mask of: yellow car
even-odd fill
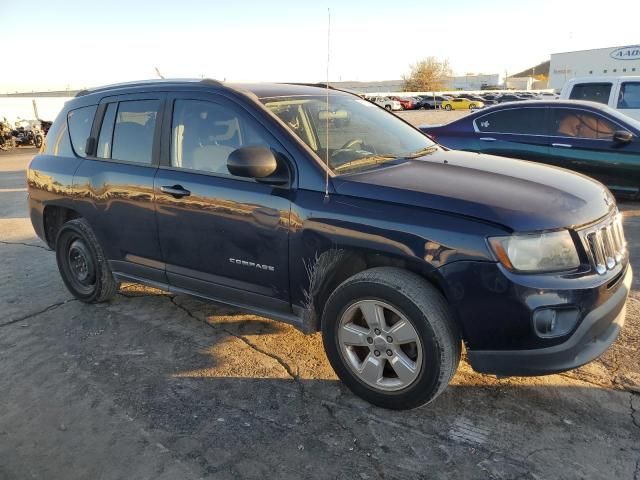
[[[469,109],[481,108],[484,107],[484,103],[481,101],[472,100],[465,98],[453,98],[449,100],[443,101],[440,107],[446,110]]]

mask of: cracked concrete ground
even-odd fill
[[[405,413],[380,410],[356,398],[338,382],[325,357],[319,335],[304,336],[291,327],[226,307],[125,283],[114,302],[89,306],[73,300],[59,279],[54,256],[34,235],[27,217],[23,171],[34,150],[22,149],[10,154],[0,152],[0,394],[0,479],[91,479],[292,478],[406,479],[421,478],[509,479],[640,479],[640,355],[640,294],[633,292],[623,333],[617,343],[601,359],[573,372],[541,378],[498,379],[474,373],[463,360],[451,386],[432,405]],[[640,258],[640,205],[625,203],[626,229],[634,260]]]

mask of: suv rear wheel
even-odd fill
[[[325,349],[332,366],[342,381],[356,394],[373,404],[389,409],[409,409],[430,402],[442,392],[453,376],[459,363],[461,341],[445,300],[435,288],[413,273],[398,268],[383,267],[367,270],[355,275],[341,284],[328,299],[323,315],[322,330]]]
[[[78,299],[87,303],[96,303],[106,301],[114,297],[117,292],[118,285],[106,260],[103,252],[89,224],[82,217],[68,221],[63,225],[58,233],[56,243],[56,258],[62,278],[68,290]]]

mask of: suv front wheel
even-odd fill
[[[456,371],[460,358],[461,340],[444,298],[434,287],[412,272],[392,267],[381,267],[364,271],[346,280],[332,293],[325,307],[322,324],[323,341],[328,358],[339,377],[353,392],[373,404],[389,409],[407,409],[417,407],[433,400],[444,390]]]
[[[118,289],[118,285],[107,262],[102,249],[86,219],[78,218],[69,221],[64,224],[58,233],[55,247],[58,267],[67,289],[78,299],[87,303],[96,303],[106,301],[114,297]]]

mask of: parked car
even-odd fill
[[[65,287],[80,301],[94,303],[114,299],[120,282],[135,282],[219,302],[295,325],[307,333],[321,330],[327,356],[341,380],[358,395],[379,406],[398,409],[414,407],[434,399],[445,387],[457,369],[463,340],[469,362],[477,371],[502,375],[538,375],[573,369],[601,355],[617,337],[625,319],[625,305],[632,277],[621,220],[614,201],[604,186],[587,177],[533,163],[441,149],[416,128],[354,95],[318,87],[286,84],[232,85],[212,81],[175,81],[165,80],[106,87],[85,91],[66,103],[46,137],[44,151],[33,158],[27,172],[30,217],[36,233],[54,250]],[[331,122],[327,116],[349,111],[349,124]]]
[[[418,104],[416,108],[423,109],[431,109],[440,108],[443,101],[453,98],[448,96],[442,95],[437,95],[433,96],[431,95],[420,95]]]
[[[402,104],[396,100],[394,100],[388,97],[372,97],[371,100],[374,103],[388,110],[393,111],[403,110]]]
[[[499,103],[504,103],[518,101],[528,100],[528,99],[515,94],[503,94],[496,98],[496,102]]]
[[[568,99],[592,101],[604,104],[625,114],[640,121],[640,76],[623,76],[615,77],[607,76],[595,77],[591,76],[570,79],[564,86],[560,95],[560,99]]]
[[[477,100],[471,100],[461,97],[446,100],[441,102],[441,108],[447,110],[470,109],[482,108],[484,105],[483,101]]]
[[[389,98],[396,101],[400,103],[402,110],[411,110],[415,108],[415,104],[416,102],[412,99],[404,97],[390,96]]]
[[[551,92],[539,92],[538,96],[539,96],[540,99],[549,100],[553,100],[558,99],[560,98],[558,94]]]
[[[434,127],[425,126],[420,128],[443,145],[453,149],[486,153],[545,163],[570,169],[590,176],[605,184],[616,195],[640,199],[640,122],[605,106],[592,102],[555,100],[515,102],[491,107],[448,124]]]

